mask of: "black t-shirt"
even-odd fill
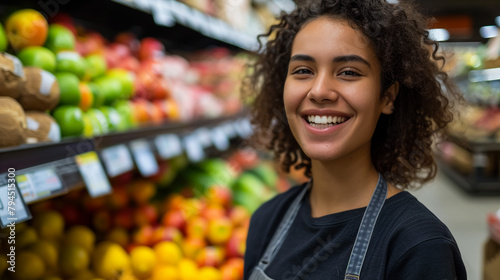
[[[386,200],[375,226],[359,279],[422,280],[467,279],[466,272],[457,244],[447,227],[410,193],[404,191],[393,196]],[[365,208],[356,209],[315,218],[311,217],[311,211],[307,193],[304,201],[293,223],[281,248],[265,271],[268,276],[275,280],[327,280],[344,279],[345,273],[349,258]],[[276,229],[291,203],[306,184],[291,189],[262,205],[252,216],[247,242],[245,258],[244,279],[248,279],[253,269],[258,263],[265,251]]]

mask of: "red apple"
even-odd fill
[[[107,197],[106,196],[96,197],[98,198],[93,198],[89,196],[85,196],[83,200],[83,204],[85,209],[90,212],[99,210],[105,208],[105,205]]]
[[[243,226],[250,217],[250,213],[249,212],[245,207],[237,205],[232,208],[229,213],[229,217],[231,220],[234,227],[236,227]]]
[[[205,219],[209,220],[213,220],[227,216],[226,215],[226,211],[223,206],[219,204],[211,203],[212,204],[208,204],[203,210],[201,214]]]
[[[123,208],[127,206],[129,201],[129,196],[127,191],[125,187],[123,186],[115,186],[111,195],[107,196],[107,204],[109,208],[114,209],[119,209]]]
[[[136,57],[130,56],[128,56],[117,62],[116,67],[119,68],[125,69],[132,72],[136,73],[139,69],[140,68],[140,64]]]
[[[236,229],[235,229],[232,235],[228,241],[225,248],[227,257],[232,258],[238,258],[238,257],[242,258],[244,255],[246,248],[247,229],[240,228]]]
[[[206,235],[208,231],[208,221],[201,217],[195,217],[193,218],[192,218],[187,221],[186,230],[186,235],[190,237],[205,238]]]
[[[127,46],[121,44],[115,43],[114,43],[110,45],[105,49],[105,57],[107,62],[108,68],[109,69],[117,67],[117,64],[123,59],[131,55],[130,51]]]
[[[140,46],[140,42],[134,34],[130,32],[122,32],[117,35],[114,37],[115,42],[122,44],[127,46],[133,55],[136,55],[138,51]]]
[[[136,230],[133,234],[132,238],[134,243],[140,245],[150,246],[152,243],[152,239],[154,230],[152,226],[148,225],[144,225]]]
[[[182,244],[183,236],[181,231],[176,228],[172,227],[169,227],[159,226],[154,230],[151,243],[153,245],[160,242],[165,241],[172,241],[180,245]]]
[[[207,238],[210,243],[216,245],[222,245],[226,243],[230,239],[233,229],[233,227],[230,219],[226,217],[216,218],[218,219],[209,220],[208,225]]]
[[[77,37],[76,47],[79,54],[85,56],[92,54],[104,54],[105,50],[106,40],[103,36],[96,32],[89,32],[84,35]]]
[[[225,255],[223,250],[219,247],[215,246],[207,246],[209,247],[202,248],[198,253],[195,258],[196,261],[199,267],[210,266],[215,267],[219,267],[222,263],[224,259]]]
[[[131,209],[126,208],[119,211],[113,215],[114,219],[114,224],[119,227],[122,227],[126,229],[131,229],[133,226],[133,210]]]
[[[148,204],[144,204],[135,209],[134,214],[134,221],[136,226],[151,225],[155,225],[157,222],[158,217],[158,213],[157,209],[153,206]]]
[[[164,46],[161,42],[154,38],[147,37],[142,39],[140,45],[138,53],[138,56],[141,61],[153,58],[157,58],[162,57],[165,55],[165,50]]]
[[[149,113],[150,113],[150,119],[152,123],[156,124],[160,124],[162,123],[164,119],[163,115],[162,110],[158,105],[153,103],[151,107],[150,107],[151,109]]]
[[[65,13],[57,13],[56,15],[50,18],[50,23],[53,24],[58,24],[63,26],[69,29],[75,36],[76,38],[77,34],[77,30],[74,24],[74,22],[71,16]]]
[[[229,207],[231,202],[232,202],[232,194],[231,190],[227,187],[217,186],[213,186],[208,190],[207,195],[208,203],[219,204],[224,207],[227,208]]]
[[[59,212],[63,215],[66,226],[80,225],[86,223],[84,214],[82,216],[82,211],[78,209],[73,205],[68,204],[63,206]]]
[[[181,210],[173,210],[166,212],[162,220],[162,224],[165,226],[170,227],[174,227],[178,229],[183,232],[184,232],[186,224],[186,217],[185,213]]]
[[[198,254],[206,245],[206,243],[204,239],[193,237],[188,237],[182,241],[182,245],[181,245],[183,253],[184,253],[185,257],[189,258],[194,260]]]

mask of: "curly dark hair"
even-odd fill
[[[438,54],[438,43],[429,38],[429,33],[426,29],[427,19],[419,13],[411,3],[389,3],[384,0],[324,0],[306,4],[290,13],[282,15],[280,22],[270,27],[268,33],[259,36],[260,49],[258,58],[251,66],[252,72],[245,79],[242,91],[243,98],[252,102],[250,112],[255,131],[253,139],[272,151],[281,164],[284,171],[289,172],[292,166],[298,169],[303,168],[306,176],[311,177],[311,161],[304,153],[293,136],[288,124],[284,108],[283,92],[293,42],[296,35],[306,23],[323,16],[345,19],[349,22],[352,28],[359,30],[369,39],[369,43],[374,49],[381,66],[382,92],[396,82],[399,82],[399,92],[395,101],[393,114],[380,116],[371,144],[371,158],[376,169],[383,174],[387,181],[404,189],[418,187],[435,177],[437,170],[432,151],[433,136],[453,120],[452,100],[462,100],[460,92],[442,69],[445,62],[444,57]],[[264,45],[260,41],[263,37],[268,39]]]

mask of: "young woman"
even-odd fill
[[[404,3],[389,3],[383,0],[326,0],[314,2],[282,16],[280,23],[271,27],[266,44],[247,84],[245,95],[253,99],[252,114],[258,139],[267,139],[266,145],[280,160],[285,170],[295,167],[302,168],[311,179],[308,183],[295,187],[265,203],[253,215],[248,236],[245,259],[245,279],[253,280],[272,279],[371,279],[466,279],[466,273],[457,244],[446,226],[406,190],[431,180],[437,172],[431,149],[432,137],[453,119],[449,100],[460,99],[458,92],[441,69],[445,60],[437,55],[438,45],[428,37],[423,18]]]

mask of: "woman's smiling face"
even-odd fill
[[[370,155],[370,142],[381,113],[391,114],[392,103],[380,98],[381,90],[381,75],[380,64],[371,45],[367,44],[368,40],[361,32],[351,28],[346,20],[320,17],[304,25],[294,39],[284,91],[284,105],[291,131],[305,154],[313,160],[329,161]],[[392,86],[389,90],[395,90]]]

